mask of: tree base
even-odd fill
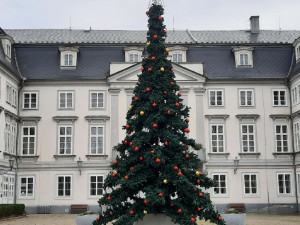
[[[135,225],[177,225],[171,221],[171,218],[163,214],[149,214],[145,216],[144,216],[143,220],[136,222]]]

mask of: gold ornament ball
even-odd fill
[[[163,67],[159,70],[162,72],[164,72],[165,69]]]
[[[112,173],[117,174],[117,170],[116,170]]]
[[[142,117],[144,115],[144,111],[141,111],[140,114]]]
[[[147,42],[146,45],[149,46],[150,46],[150,42]]]
[[[168,182],[167,179],[164,179],[163,182],[165,184],[169,183]]]
[[[130,111],[132,109],[132,105],[130,105],[129,108]]]
[[[166,48],[166,52],[169,52],[169,48]]]
[[[200,175],[200,172],[198,171],[196,171],[196,175]]]
[[[148,213],[145,209],[144,212],[145,215]]]

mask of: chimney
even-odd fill
[[[251,16],[250,19],[250,32],[253,34],[258,34],[260,32],[259,25],[259,16]]]

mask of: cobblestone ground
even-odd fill
[[[0,220],[0,225],[76,225],[76,215],[70,214],[30,214],[30,215],[18,217],[13,217],[6,219]],[[247,213],[247,225],[300,225],[300,213],[286,214],[261,214]],[[198,225],[211,225],[211,223],[200,221],[199,220]]]

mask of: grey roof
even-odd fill
[[[235,65],[234,53],[232,51],[230,46],[201,47],[190,47],[187,53],[187,62],[204,62],[204,71],[207,75],[209,79],[250,79],[248,78],[255,79],[278,78],[286,78],[288,74],[291,65],[293,53],[293,46],[287,46],[269,47],[262,47],[258,46],[254,48],[253,53],[253,68],[237,68]]]
[[[60,69],[60,53],[57,46],[16,46],[16,50],[19,66],[23,76],[29,79],[104,79],[107,73],[109,72],[110,62],[123,62],[125,61],[123,48],[119,47],[106,47],[92,46],[94,47],[85,46],[80,48],[77,58],[77,65],[76,69]]]
[[[6,29],[5,32],[14,38],[15,42],[21,44],[56,44],[60,43],[81,44],[81,43],[86,44],[118,43],[120,44],[141,43],[141,44],[146,42],[147,31],[137,30],[87,30],[53,29]],[[167,44],[184,44],[201,43],[205,44],[220,43],[266,44],[283,43],[290,44],[294,42],[294,40],[300,37],[300,31],[286,30],[277,31],[275,30],[261,30],[259,34],[252,34],[246,30],[238,30],[230,31],[226,30],[212,31],[199,31],[177,30],[175,31],[169,31],[166,41]]]

